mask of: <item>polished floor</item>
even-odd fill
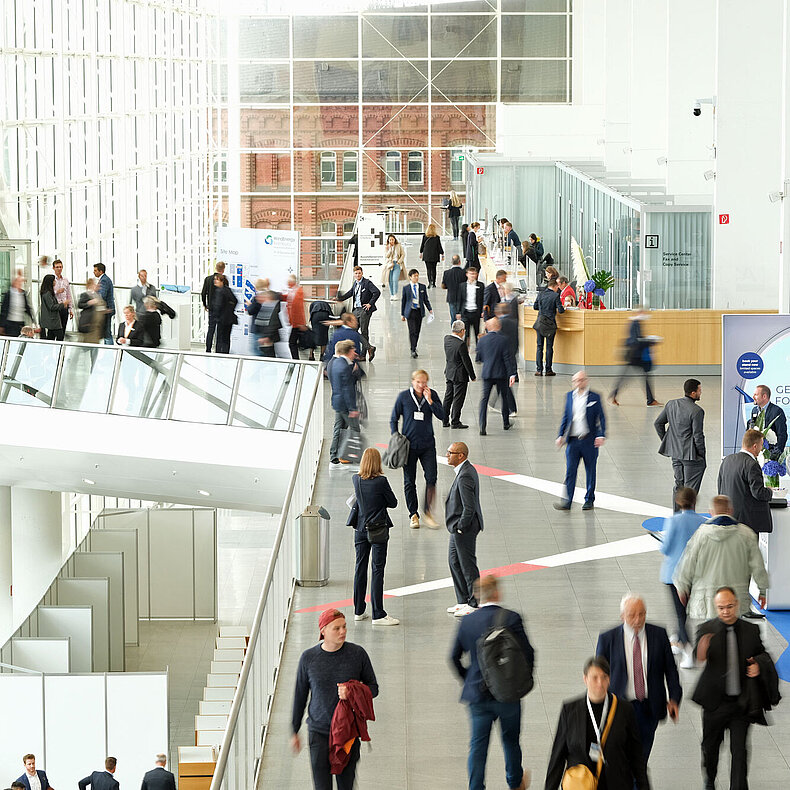
[[[478,541],[479,568],[497,568],[536,559],[534,570],[508,574],[501,580],[505,604],[521,612],[537,655],[536,688],[523,702],[522,746],[525,766],[533,772],[533,786],[541,787],[562,700],[582,693],[582,664],[593,653],[599,631],[617,625],[620,596],[632,589],[647,598],[649,621],[671,627],[673,620],[669,596],[658,578],[661,555],[641,524],[647,517],[668,511],[673,480],[669,460],[657,455],[658,440],[652,425],[658,410],[645,408],[643,394],[635,381],[621,394],[621,408],[607,407],[608,437],[598,463],[598,507],[590,512],[557,512],[551,507],[564,474],[564,456],[554,445],[563,398],[570,385],[569,376],[535,379],[528,364],[515,388],[519,412],[513,430],[504,434],[498,414],[490,412],[488,437],[479,436],[475,425],[480,384],[472,384],[462,418],[470,430],[453,431],[437,426],[437,453],[442,456],[452,439],[468,442],[471,462],[487,467],[479,480],[486,527]],[[459,703],[460,685],[446,660],[458,624],[444,609],[455,602],[447,577],[447,530],[409,529],[400,471],[386,472],[400,503],[395,511],[384,587],[394,596],[386,601],[387,612],[402,620],[398,628],[373,628],[369,621],[349,623],[349,639],[367,648],[380,683],[371,747],[363,746],[357,785],[361,788],[424,790],[465,787],[469,728],[466,707]],[[318,642],[317,613],[303,610],[338,602],[350,618],[354,555],[345,502],[351,489],[349,472],[327,469],[332,410],[327,409],[324,451],[314,499],[332,513],[329,586],[297,589],[264,758],[261,787],[304,790],[312,787],[307,751],[293,757],[288,748],[293,683],[300,652]],[[409,358],[406,326],[399,320],[399,304],[384,297],[370,327],[378,356],[368,367],[367,392],[371,415],[366,437],[371,444],[388,442],[391,405],[418,363],[431,374],[433,387],[443,394],[443,336],[448,330],[444,291],[430,290],[438,320],[423,328],[418,361]],[[700,788],[699,747],[701,728],[699,707],[686,700],[678,724],[660,727],[649,768],[653,788]],[[755,790],[790,787],[790,708],[784,703],[772,716],[772,727],[752,727],[750,785]],[[709,457],[715,457],[720,442],[718,377],[703,378],[703,396]],[[505,787],[503,753],[495,732],[489,753],[487,787]],[[656,378],[657,397],[662,401],[681,395],[681,377]],[[763,641],[776,659],[788,643],[768,624]],[[704,505],[715,492],[715,467],[705,475],[701,499]],[[452,470],[439,466],[439,498],[442,502],[452,479]],[[723,747],[718,788],[728,788],[728,755]],[[698,672],[681,670],[684,690],[690,697]],[[606,393],[612,379],[592,380],[592,389]],[[790,691],[783,681],[781,691],[786,698]]]

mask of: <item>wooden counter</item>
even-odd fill
[[[721,355],[721,315],[726,314],[771,314],[777,311],[765,310],[657,310],[650,313],[643,326],[643,334],[660,336],[664,341],[653,348],[654,374],[720,373]],[[554,369],[560,372],[572,372],[581,367],[601,375],[615,375],[623,361],[623,343],[628,334],[630,311],[569,309],[557,316],[558,329],[554,345]],[[534,368],[536,333],[532,328],[538,313],[529,306],[522,304],[520,310],[521,351],[528,370]]]

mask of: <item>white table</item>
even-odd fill
[[[771,512],[773,523],[773,532],[759,534],[759,544],[769,575],[769,587],[767,593],[767,610],[790,610],[790,509],[786,507],[780,508],[772,507]]]

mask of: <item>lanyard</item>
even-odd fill
[[[588,695],[586,701],[590,718],[592,722],[597,741],[600,747],[601,741],[601,733],[598,724],[596,723],[589,697]],[[601,720],[601,725],[604,726],[607,718],[609,703],[608,695],[607,693],[602,711]]]
[[[420,404],[417,400],[415,396],[414,391],[413,389],[410,389],[410,393],[411,397],[414,402],[417,409],[421,411],[421,407],[425,402],[424,396],[422,397],[422,401]]]

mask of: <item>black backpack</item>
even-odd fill
[[[508,703],[517,702],[531,691],[534,685],[533,666],[528,660],[521,645],[512,632],[505,624],[508,610],[500,609],[492,625],[478,640],[476,645],[477,657],[485,685],[496,701]]]

